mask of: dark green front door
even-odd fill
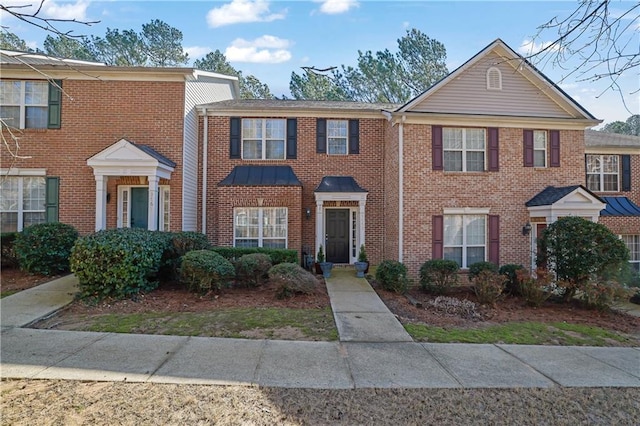
[[[349,209],[328,209],[326,212],[326,255],[327,261],[337,263],[349,263]]]
[[[148,229],[148,207],[149,203],[148,194],[148,188],[141,188],[131,188],[131,219],[130,223],[132,228],[139,228]]]

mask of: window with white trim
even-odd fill
[[[234,209],[234,247],[252,247],[283,248],[287,247],[288,210],[284,207],[266,208],[238,208]]]
[[[533,149],[534,163],[534,167],[546,167],[547,151],[547,132],[543,130],[533,130],[533,140],[534,144]]]
[[[26,227],[30,225],[46,222],[46,210],[45,206],[46,198],[46,178],[43,176],[5,176],[0,179],[0,228],[2,232],[22,231]]]
[[[242,119],[242,158],[250,160],[253,159],[258,160],[285,159],[286,119]]]
[[[479,128],[443,128],[443,144],[444,166],[444,171],[485,171],[485,164],[486,134],[485,129]]]
[[[502,90],[502,85],[501,72],[497,67],[492,67],[487,70],[486,76],[487,82],[487,90]]]
[[[443,258],[456,261],[461,268],[467,268],[474,263],[486,260],[487,246],[487,217],[484,215],[444,215],[444,227]]]
[[[47,128],[48,120],[48,95],[49,85],[47,81],[28,81],[4,80],[0,82],[0,116],[6,125],[15,128]]]
[[[344,155],[348,154],[348,120],[327,120],[327,153],[330,155]]]
[[[586,154],[586,161],[587,186],[589,190],[597,192],[615,192],[619,191],[620,160],[618,155],[602,155]]]
[[[623,240],[629,251],[630,255],[630,259],[629,261],[636,273],[640,273],[640,235],[620,235],[621,239]]]

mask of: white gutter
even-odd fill
[[[399,195],[399,215],[398,222],[399,226],[398,257],[398,261],[401,262],[403,261],[403,196],[404,193],[403,188],[403,126],[407,116],[403,115],[400,122],[399,127],[399,153],[398,151],[399,159],[399,189],[398,187]]]
[[[207,207],[206,209],[207,201],[207,168],[208,146],[208,115],[204,114],[203,135],[203,140],[202,179],[202,210],[201,225],[202,233],[206,235],[207,233]]]

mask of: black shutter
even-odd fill
[[[432,218],[432,259],[442,259],[443,257],[444,228],[443,215],[433,215]]]
[[[55,222],[59,222],[59,177],[46,177],[45,199],[46,221],[48,223]]]
[[[52,129],[57,129],[61,128],[61,112],[62,94],[61,90],[62,84],[62,80],[55,80],[49,83],[48,94],[48,117],[47,128]]]
[[[432,126],[432,170],[443,170],[443,149],[442,130],[442,126]]]
[[[630,155],[621,155],[622,175],[622,184],[621,191],[631,191],[631,166]]]
[[[488,128],[489,148],[489,164],[488,171],[499,171],[499,128]]]
[[[287,120],[286,151],[286,159],[297,159],[297,119],[291,118]]]
[[[237,117],[231,117],[230,120],[230,159],[241,159],[241,118]]]
[[[534,167],[534,147],[533,134],[533,130],[526,130],[526,128],[523,132],[523,163],[524,167]]]
[[[496,265],[500,265],[500,240],[499,219],[499,215],[489,215],[488,231],[489,239],[488,261],[493,263]]]
[[[355,119],[349,121],[348,125],[349,127],[348,131],[349,143],[349,154],[359,154],[359,120]]]
[[[550,167],[560,167],[560,132],[557,130],[552,130],[549,132],[550,140]]]
[[[326,133],[326,119],[318,118],[316,128],[316,153],[326,153],[327,136]]]

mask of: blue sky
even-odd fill
[[[499,37],[515,50],[525,54],[552,40],[554,33],[530,43],[539,26],[556,16],[565,16],[575,8],[577,1],[416,1],[334,0],[283,1],[265,0],[181,1],[138,1],[46,0],[40,15],[48,17],[100,22],[88,27],[83,25],[61,25],[62,30],[72,29],[77,34],[104,36],[107,28],[142,30],[142,25],[154,19],[159,19],[182,31],[184,48],[194,60],[217,48],[224,53],[231,64],[245,74],[253,74],[269,86],[275,95],[290,95],[288,87],[292,71],[302,74],[301,66],[326,67],[340,65],[354,65],[359,51],[397,50],[397,39],[405,35],[408,29],[415,28],[446,46],[448,69],[452,71],[494,40]],[[608,80],[599,82],[577,81],[573,76],[560,82],[568,71],[546,64],[536,64],[543,72],[596,117],[605,121],[624,120],[633,113],[640,113],[639,76],[637,70],[628,73],[619,81],[629,110],[625,109],[619,93],[607,90]],[[41,47],[46,35],[43,31],[0,15],[3,26],[23,39],[32,47]],[[40,0],[7,0],[3,4],[37,4]],[[614,0],[611,7],[623,10],[634,3]],[[637,35],[640,28],[637,18],[634,24]]]

